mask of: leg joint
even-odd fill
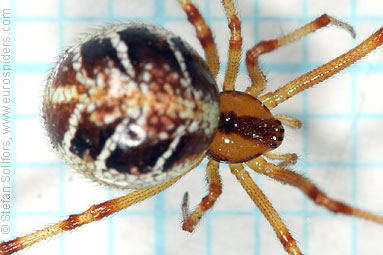
[[[278,40],[274,39],[276,40],[261,41],[252,48],[251,50],[247,51],[246,57],[246,61],[252,64],[255,64],[258,60],[259,55],[263,54],[264,53],[269,52],[277,48],[278,46]]]

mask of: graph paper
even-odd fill
[[[192,29],[176,0],[34,0],[1,0],[2,9],[9,7],[12,14],[11,24],[12,74],[12,109],[11,118],[12,146],[10,234],[1,236],[5,239],[34,231],[63,219],[68,215],[81,212],[92,205],[125,194],[91,182],[65,165],[52,150],[43,129],[39,107],[46,77],[56,58],[77,37],[96,27],[110,23],[129,21],[142,21],[163,26],[177,33],[195,47],[200,54],[204,53]],[[300,161],[292,169],[307,176],[330,196],[383,215],[383,99],[383,47],[375,52],[347,70],[278,106],[273,112],[289,115],[301,119],[304,126],[299,130],[287,128],[284,142],[278,152],[297,152]],[[206,214],[193,234],[181,231],[181,201],[185,191],[190,192],[190,205],[196,205],[207,191],[204,174],[205,163],[163,193],[106,219],[45,241],[20,253],[29,255],[118,254],[145,255],[200,254],[207,255],[286,254],[267,222],[231,174],[227,166],[221,165],[223,193],[212,211]],[[353,25],[357,33],[355,40],[346,32],[334,27],[325,28],[261,58],[262,66],[268,78],[268,91],[274,90],[294,78],[348,50],[383,25],[383,3],[379,0],[273,0],[236,0],[241,20],[245,51],[261,39],[272,39],[289,32],[326,12]],[[315,205],[297,190],[277,183],[261,176],[253,175],[256,182],[264,191],[284,220],[305,254],[314,255],[343,254],[347,255],[382,254],[383,227],[369,222],[331,213]],[[229,32],[223,10],[218,0],[195,0],[197,5],[213,31],[219,50],[222,72],[226,66]],[[241,90],[251,83],[242,64],[236,87]],[[222,73],[217,80],[222,85]]]

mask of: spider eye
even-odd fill
[[[151,25],[130,23],[115,25],[102,29],[87,37],[79,44],[67,50],[58,63],[49,78],[44,97],[43,115],[48,132],[53,144],[68,163],[89,177],[102,183],[122,188],[143,188],[162,183],[180,175],[200,160],[204,156],[211,141],[219,119],[218,91],[215,81],[204,62],[190,46],[172,33]]]
[[[255,98],[245,93],[236,91],[220,92],[220,99],[221,109],[219,125],[213,141],[208,150],[208,154],[215,159],[225,162],[234,163],[247,161],[264,153],[278,147],[282,142],[284,134],[284,129],[279,120],[275,119],[267,108],[259,101]]]

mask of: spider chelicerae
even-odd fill
[[[323,15],[298,30],[274,40],[260,42],[246,53],[246,63],[252,84],[243,92],[235,91],[235,83],[242,46],[241,24],[232,1],[222,1],[229,23],[231,33],[228,63],[223,84],[223,92],[219,93],[214,80],[219,70],[217,50],[210,30],[193,4],[188,1],[179,1],[196,30],[197,35],[205,52],[206,63],[183,41],[175,35],[156,27],[137,23],[119,24],[106,27],[86,37],[64,53],[49,77],[44,97],[43,115],[47,129],[53,145],[70,165],[94,180],[123,189],[138,189],[128,195],[93,206],[82,214],[72,215],[67,219],[40,231],[0,244],[0,253],[10,254],[56,234],[105,217],[156,194],[170,186],[200,163],[207,154],[208,162],[206,172],[209,188],[208,194],[194,210],[188,210],[188,196],[186,192],[182,205],[184,220],[183,229],[192,232],[205,212],[212,207],[222,190],[218,169],[219,162],[228,163],[231,171],[270,223],[288,254],[301,254],[297,244],[285,225],[262,192],[250,177],[243,163],[256,172],[266,175],[283,183],[296,186],[315,202],[332,211],[351,215],[382,223],[382,217],[347,205],[329,198],[308,180],[286,168],[297,161],[297,154],[271,152],[283,141],[284,131],[282,124],[297,128],[301,125],[299,120],[282,115],[272,115],[269,111],[295,94],[326,79],[356,61],[383,43],[383,29],[379,30],[354,49],[322,66],[290,82],[274,92],[262,94],[267,82],[258,64],[258,56],[276,49],[320,28],[333,24],[354,33],[349,25],[328,15]],[[266,159],[281,160],[279,165],[270,164]]]

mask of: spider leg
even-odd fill
[[[246,92],[255,97],[258,97],[259,94],[263,92],[266,86],[266,80],[265,76],[261,70],[259,66],[258,60],[259,56],[263,54],[277,49],[282,46],[292,42],[306,35],[330,24],[332,24],[348,30],[354,38],[355,37],[355,33],[352,27],[348,24],[325,14],[324,14],[313,21],[294,31],[278,38],[273,40],[262,41],[257,44],[251,49],[247,51],[246,56],[246,64],[249,75],[252,81],[252,85],[247,88]]]
[[[383,44],[383,28],[380,29],[369,37],[359,45],[349,51],[325,64],[299,77],[273,92],[271,92],[259,97],[259,99],[268,109],[272,109],[289,98],[303,90],[316,84],[328,78],[338,72],[349,66]]]
[[[234,4],[232,0],[221,0],[224,7],[225,11],[228,21],[231,34],[229,45],[228,61],[223,85],[223,90],[234,90],[235,82],[238,72],[241,53],[242,44],[241,27],[241,23],[238,17]]]
[[[194,27],[198,38],[205,52],[206,59],[210,70],[215,78],[219,70],[219,60],[216,45],[213,38],[211,31],[209,27],[205,22],[199,11],[195,5],[188,0],[178,0],[187,15],[189,21]]]
[[[373,213],[356,208],[336,200],[329,198],[325,193],[320,190],[310,181],[306,178],[299,174],[287,169],[282,168],[268,162],[260,156],[258,158],[251,160],[246,163],[250,168],[257,172],[265,175],[279,181],[284,184],[288,184],[294,186],[298,188],[317,204],[326,208],[331,211],[335,213],[340,213],[348,215],[351,215],[368,220],[378,223],[383,223],[383,216],[374,214]]]
[[[71,215],[66,219],[36,232],[8,241],[0,243],[0,254],[5,255],[12,254],[25,248],[51,237],[66,231],[69,231],[91,222],[100,220],[112,214],[122,210],[134,204],[144,200],[152,196],[157,194],[170,186],[199,164],[198,163],[180,176],[174,178],[164,183],[151,187],[135,191],[127,195],[92,206],[81,214]]]
[[[218,172],[219,166],[219,162],[218,162],[210,158],[206,169],[207,181],[209,185],[209,190],[208,194],[204,197],[195,210],[190,214],[188,214],[188,193],[185,193],[184,199],[182,204],[182,208],[184,220],[183,226],[182,227],[184,231],[192,232],[206,211],[210,209],[214,204],[217,199],[220,195],[222,191],[222,186],[220,177]]]
[[[300,120],[284,115],[277,114],[273,116],[284,124],[294,128],[301,128],[302,124]]]
[[[280,153],[271,151],[263,154],[263,156],[273,160],[282,160],[282,162],[278,165],[281,167],[285,167],[292,164],[296,164],[298,157],[296,153]]]
[[[297,255],[302,254],[296,242],[289,232],[287,228],[282,220],[269,201],[264,194],[254,182],[247,171],[244,168],[242,164],[229,164],[230,170],[234,174],[245,190],[263,214],[271,225],[283,246],[286,251],[291,255]]]

